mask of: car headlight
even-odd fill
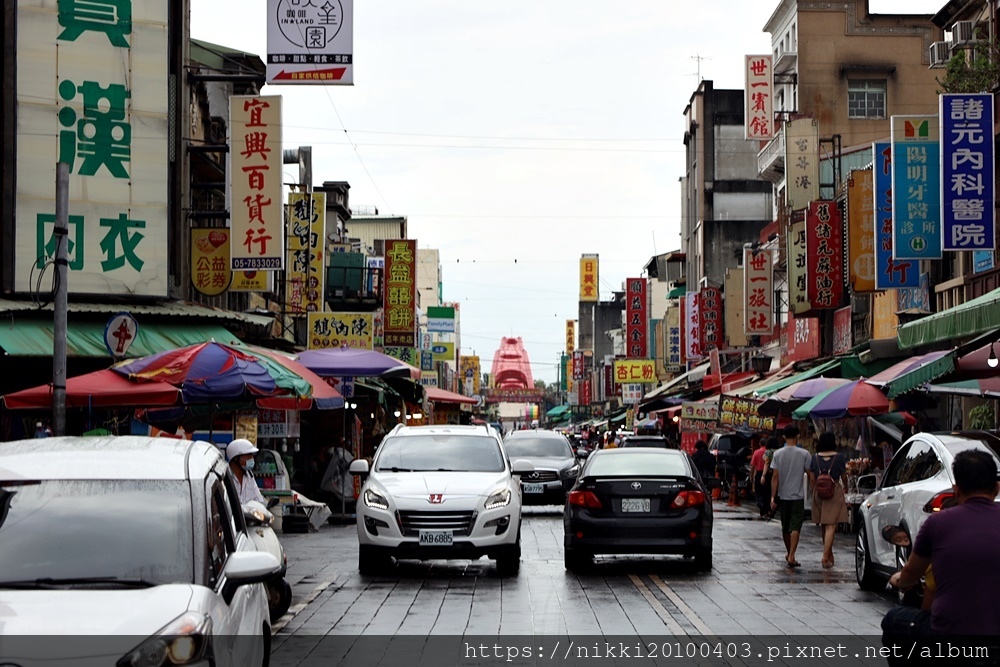
[[[509,505],[512,495],[510,489],[504,489],[490,495],[485,502],[485,509],[490,510],[500,508]]]
[[[365,490],[364,497],[365,505],[371,508],[384,510],[388,510],[389,505],[387,500],[383,495],[371,490]]]
[[[176,619],[124,656],[116,663],[116,667],[164,667],[170,665],[186,665],[201,661],[211,656],[211,640],[212,622],[209,616],[192,612],[187,612]]]
[[[256,525],[268,526],[272,524],[274,516],[271,512],[265,509],[254,508],[249,511],[249,515],[256,521]]]
[[[580,464],[576,464],[562,471],[562,476],[568,478],[575,477],[579,474],[580,470]]]

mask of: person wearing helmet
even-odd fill
[[[266,505],[265,501],[251,472],[255,464],[254,456],[259,450],[248,440],[240,438],[234,440],[227,446],[226,455],[231,470],[237,482],[240,495],[240,503],[244,504],[250,501],[257,501]]]

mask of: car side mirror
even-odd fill
[[[251,584],[262,583],[269,580],[280,573],[281,565],[274,555],[264,552],[237,552],[230,555],[223,571],[225,582],[222,589],[222,595],[227,605],[231,602],[238,588]]]
[[[857,484],[858,491],[862,493],[869,494],[875,491],[877,487],[877,477],[873,474],[867,474],[858,477]]]
[[[520,459],[516,459],[513,463],[511,467],[513,475],[525,475],[534,472],[535,468],[531,461]]]
[[[364,476],[368,475],[370,471],[369,462],[365,459],[356,459],[350,463],[349,472],[351,475]]]

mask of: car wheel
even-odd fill
[[[697,570],[701,572],[708,572],[712,570],[713,562],[713,556],[712,549],[710,547],[699,550],[694,558],[694,563]]]
[[[388,570],[391,565],[391,558],[380,551],[377,548],[370,545],[359,545],[359,556],[358,567],[360,574],[367,576],[376,576]]]
[[[517,539],[514,545],[505,548],[502,552],[497,555],[496,562],[497,572],[499,576],[503,577],[518,576],[521,558],[520,537],[519,533]]]
[[[855,557],[855,564],[857,583],[862,590],[876,592],[884,589],[885,583],[876,573],[870,558],[866,527],[863,519],[859,524],[856,542]]]
[[[292,598],[292,591],[290,585],[286,579],[282,578],[279,580],[275,580],[268,583],[266,587],[270,619],[273,624],[286,613],[290,607]]]
[[[566,571],[577,573],[583,572],[590,568],[593,564],[593,559],[591,554],[580,550],[566,547],[564,550],[564,563]]]

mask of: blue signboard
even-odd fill
[[[941,232],[941,173],[938,116],[893,116],[891,120],[892,144],[892,174],[893,258],[897,260],[941,259],[942,255]]]
[[[420,369],[423,371],[432,371],[434,368],[433,356],[432,352],[428,351],[421,351],[420,364]]]
[[[892,254],[893,240],[891,146],[888,142],[875,142],[873,146],[873,156],[875,211],[876,218],[874,227],[875,239],[875,286],[877,290],[919,286],[919,262],[894,259]]]
[[[939,97],[941,125],[943,249],[952,251],[993,250],[995,246],[994,221],[994,110],[992,94],[944,94]]]
[[[920,273],[919,287],[913,288],[898,289],[896,292],[897,298],[897,311],[903,311],[912,309],[928,311],[932,310],[930,298],[929,279],[929,273]]]
[[[973,252],[973,269],[974,273],[981,273],[990,270],[994,267],[994,251],[977,251],[979,250]]]

